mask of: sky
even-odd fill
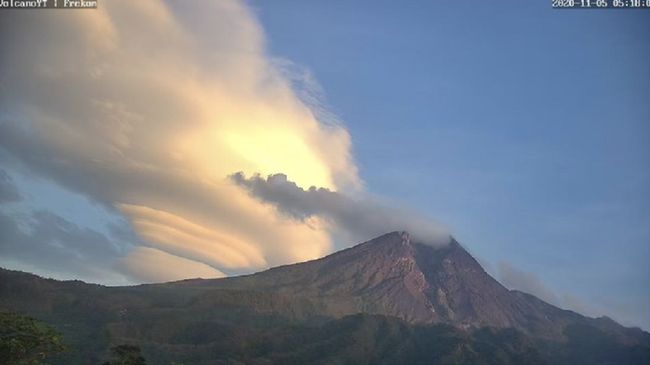
[[[425,243],[443,246],[451,233],[505,286],[530,292],[558,306],[593,316],[608,315],[624,324],[650,329],[650,158],[650,12],[639,10],[553,10],[547,2],[459,2],[239,1],[212,2],[103,2],[96,11],[0,12],[0,266],[63,279],[78,279],[112,285],[243,274],[272,266],[316,258],[391,230],[407,229]]]

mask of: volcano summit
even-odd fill
[[[0,308],[32,316],[53,324],[77,350],[63,357],[60,363],[92,363],[105,357],[109,346],[124,343],[141,345],[148,358],[163,363],[178,361],[189,364],[347,363],[362,364],[404,363],[463,364],[545,363],[556,364],[646,364],[650,356],[650,334],[634,328],[626,328],[605,317],[591,318],[553,306],[529,294],[507,289],[483,270],[477,261],[453,238],[446,246],[431,246],[413,241],[407,232],[392,232],[317,260],[277,267],[251,275],[219,279],[193,279],[176,282],[128,287],[107,287],[74,281],[62,282],[6,270],[0,271]]]

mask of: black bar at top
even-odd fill
[[[0,11],[4,9],[97,9],[98,0],[0,0]]]

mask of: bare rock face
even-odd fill
[[[446,323],[461,328],[476,328],[487,326],[502,328],[513,327],[542,336],[560,336],[565,317],[571,317],[574,313],[556,308],[528,295],[508,290],[486,273],[474,258],[453,238],[447,246],[435,247],[412,241],[408,232],[392,232],[345,250],[340,251],[320,259],[297,264],[278,267],[252,275],[214,280],[194,280],[178,283],[184,285],[236,290],[248,290],[271,293],[309,304],[309,309],[299,311],[304,316],[324,316],[337,318],[352,314],[363,313],[387,315],[399,318],[411,323]]]
[[[395,232],[330,255],[321,259],[298,264],[283,266],[252,275],[216,280],[193,281],[186,284],[205,285],[214,288],[261,291],[274,293],[295,298],[309,298],[321,312],[314,315],[340,317],[354,313],[386,314],[404,319],[411,322],[434,322],[438,320],[436,312],[426,295],[428,283],[416,260],[414,246],[410,244],[408,235]]]

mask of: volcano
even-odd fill
[[[392,232],[345,250],[340,251],[320,259],[297,264],[278,267],[252,275],[214,280],[188,280],[175,285],[218,289],[242,290],[269,293],[309,304],[309,312],[300,315],[319,315],[337,318],[356,313],[378,314],[396,317],[411,323],[446,323],[463,329],[490,326],[501,328],[513,327],[540,335],[555,335],[562,329],[558,324],[577,317],[575,313],[561,310],[538,299],[531,295],[507,289],[485,272],[476,260],[454,239],[447,245],[439,247],[411,241],[409,232]]]
[[[650,359],[650,334],[636,328],[627,328],[606,317],[591,318],[553,306],[529,294],[507,289],[487,273],[462,245],[452,238],[446,246],[432,246],[413,240],[408,232],[393,232],[316,260],[278,267],[250,275],[219,279],[190,279],[176,282],[125,287],[107,287],[74,281],[58,281],[7,270],[0,271],[0,309],[26,314],[53,324],[79,349],[60,363],[90,363],[101,360],[110,346],[122,343],[135,343],[142,346],[148,356],[162,363],[177,360],[189,364],[272,363],[401,363],[408,358],[411,363],[464,363],[457,359],[469,359],[467,363],[499,363],[644,364]]]

